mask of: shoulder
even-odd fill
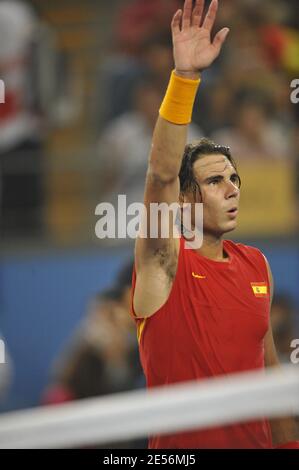
[[[233,240],[225,240],[225,247],[228,247],[230,250],[250,255],[255,256],[263,256],[264,258],[264,255],[261,250],[256,247],[250,245],[246,245],[242,243],[231,241]]]
[[[239,258],[243,258],[248,260],[261,266],[269,268],[269,264],[265,255],[259,248],[241,243],[237,243],[230,240],[225,240],[225,247],[227,251],[239,257]]]

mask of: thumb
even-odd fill
[[[215,36],[213,42],[213,47],[214,45],[219,52],[230,30],[228,29],[230,28],[222,28]]]

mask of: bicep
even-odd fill
[[[177,177],[167,181],[161,180],[160,176],[153,173],[149,169],[147,173],[144,197],[144,212],[141,219],[140,226],[140,235],[136,241],[136,247],[137,265],[138,259],[144,255],[146,257],[154,255],[160,251],[168,251],[173,244],[175,239],[179,238],[179,231],[176,225],[176,217],[179,210],[179,178]]]
[[[154,132],[145,185],[144,198],[144,213],[141,220],[140,229],[141,235],[136,242],[137,270],[140,258],[147,259],[159,251],[167,251],[171,250],[172,245],[176,245],[175,239],[179,235],[175,225],[176,216],[179,209],[179,196],[180,190],[179,173],[186,140],[187,126],[181,126],[170,123],[159,117]]]

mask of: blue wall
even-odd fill
[[[110,285],[120,265],[129,258],[132,250],[124,249],[113,250],[48,254],[19,258],[8,257],[0,263],[0,329],[5,337],[7,346],[14,362],[15,378],[9,398],[4,409],[26,407],[38,404],[41,392],[49,377],[49,367],[76,325],[84,313],[88,298],[95,292]],[[270,262],[275,280],[276,291],[290,293],[299,307],[299,264],[298,247],[294,244],[290,246],[275,244],[256,244],[265,254]]]
[[[7,348],[13,360],[14,366],[14,382],[8,402],[4,405],[6,409],[31,406],[38,403],[41,392],[49,377],[49,367],[61,349],[64,343],[84,314],[87,302],[91,295],[99,290],[108,286],[113,282],[115,274],[122,263],[130,257],[131,251],[125,250],[115,250],[115,252],[102,251],[85,253],[75,252],[71,254],[53,254],[21,259],[7,259],[0,263],[0,330],[4,335]]]

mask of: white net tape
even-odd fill
[[[102,444],[155,434],[171,433],[181,430],[189,430],[265,417],[273,417],[299,414],[299,368],[295,366],[285,366],[278,369],[269,369],[265,372],[259,371],[231,375],[207,380],[156,388],[148,391],[142,390],[96,398],[88,399],[57,406],[50,406],[7,413],[0,415],[0,448],[60,448],[82,446],[94,443]]]

